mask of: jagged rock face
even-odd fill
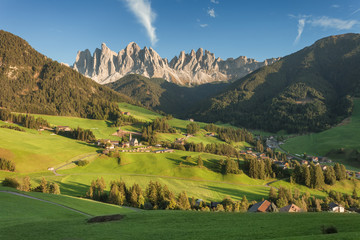
[[[103,43],[100,49],[96,49],[92,56],[88,49],[78,52],[73,68],[86,76],[91,78],[101,84],[113,82],[128,74],[139,74],[151,78],[163,78],[171,82],[181,85],[195,85],[217,81],[226,81],[238,79],[263,66],[271,64],[279,59],[268,59],[263,62],[259,62],[242,56],[236,59],[229,58],[225,61],[219,58],[215,58],[215,54],[201,48],[196,51],[192,50],[188,55],[183,50],[178,57],[174,57],[169,63],[166,58],[162,58],[151,48],[144,47],[142,50],[136,43],[132,42],[126,48],[117,53],[112,51]]]

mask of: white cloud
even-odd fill
[[[212,17],[215,18],[216,17],[215,12],[216,11],[212,8],[213,9],[209,8],[207,12],[211,18]]]
[[[207,24],[200,24],[199,26],[203,28],[207,27],[209,25]]]
[[[343,20],[334,18],[330,18],[326,16],[321,17],[316,19],[311,19],[306,22],[310,23],[313,26],[317,27],[317,26],[325,28],[334,28],[338,30],[348,30],[352,28],[355,25],[359,24],[360,22],[356,20]]]
[[[340,6],[336,4],[331,5],[332,8],[339,8]]]
[[[294,42],[294,44],[297,44],[300,39],[304,29],[305,25],[305,19],[303,18],[304,19],[299,19],[298,22],[298,34]]]
[[[149,0],[125,0],[128,6],[131,11],[136,17],[140,23],[144,26],[150,39],[152,45],[155,45],[158,40],[157,36],[156,35],[156,29],[153,25],[154,21],[155,21],[156,15],[151,8],[151,4]]]
[[[326,16],[318,17],[316,18],[310,15],[301,15],[297,16],[291,15],[289,13],[289,17],[298,19],[297,31],[298,33],[294,41],[294,45],[298,43],[301,37],[305,27],[305,25],[311,25],[309,26],[324,28],[324,29],[331,28],[338,30],[347,30],[352,29],[355,25],[359,25],[360,23],[359,21],[355,20],[344,20],[335,18],[331,18]]]
[[[210,0],[210,2],[215,4],[219,4],[219,1],[215,0]]]
[[[353,15],[360,11],[360,8],[351,13],[351,15]]]

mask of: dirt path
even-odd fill
[[[4,191],[0,190],[0,192],[5,193],[11,194],[23,197],[40,201],[52,204],[69,210],[83,215],[87,217],[92,217],[92,215],[90,215],[81,211],[65,206],[64,205],[49,201],[41,199],[27,195],[21,193],[9,191]]]
[[[97,153],[92,153],[90,154],[89,154],[85,156],[79,158],[63,165],[52,170],[55,175],[58,176],[62,176],[62,174],[58,174],[56,171],[62,168],[64,168],[64,167],[74,163],[80,160],[82,160],[89,157],[97,155]]]

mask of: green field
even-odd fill
[[[349,122],[322,132],[290,138],[286,142],[282,147],[285,150],[289,152],[299,154],[306,153],[310,155],[325,156],[329,151],[341,148],[350,149],[355,149],[360,150],[360,144],[359,140],[360,132],[360,99],[356,99],[354,102],[354,110]],[[348,161],[347,160],[345,155],[344,157],[340,157],[334,160],[342,161],[346,164],[351,166],[360,167],[360,163],[355,164]]]
[[[77,167],[70,169],[57,171],[64,176],[57,177],[50,174],[45,177],[48,179],[59,182],[63,193],[75,196],[84,195],[88,189],[89,185],[92,180],[102,176],[109,185],[111,180],[121,179],[131,185],[137,182],[144,190],[150,180],[159,182],[166,185],[177,194],[184,190],[191,196],[209,201],[219,201],[228,196],[238,200],[245,195],[252,200],[260,200],[268,195],[269,187],[264,186],[267,181],[253,179],[244,174],[234,175],[233,174],[225,175],[209,170],[217,167],[217,163],[222,157],[210,154],[178,151],[174,153],[157,154],[151,153],[121,153],[121,166],[116,158],[102,157],[95,160],[85,167]],[[206,167],[200,168],[196,166],[196,159],[200,154]],[[192,156],[192,160],[189,162],[185,160],[186,156]],[[42,176],[37,175],[32,177],[39,181]]]
[[[46,131],[40,132],[33,130],[26,129],[26,133],[4,128],[0,128],[0,134],[1,138],[0,145],[0,156],[15,161],[16,165],[16,172],[32,172],[45,171],[49,167],[53,167],[77,157],[77,156],[96,152],[97,148],[94,147],[79,141],[75,141],[71,139],[56,135],[51,135],[51,132]]]
[[[219,235],[223,239],[360,239],[360,233],[358,229],[353,227],[360,224],[360,214],[311,213],[289,214],[273,214],[229,213],[182,211],[146,211],[138,212],[122,211],[115,207],[111,214],[120,213],[126,215],[122,220],[113,222],[89,224],[85,222],[89,217],[52,204],[5,193],[0,193],[0,239],[7,239],[139,239],[219,239]],[[336,226],[338,234],[325,235],[320,232],[323,226]],[[91,213],[94,206],[89,205],[80,210],[85,211],[87,207]],[[78,210],[78,205],[71,205]],[[107,210],[102,213],[108,214]],[[64,197],[58,195],[59,199]]]

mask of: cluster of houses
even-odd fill
[[[273,203],[267,200],[265,200],[260,202],[256,203],[249,207],[248,212],[293,212],[304,212],[304,210],[294,204],[291,204],[281,208],[279,208]],[[345,212],[345,208],[344,207],[333,202],[332,201],[329,205],[328,211],[331,212],[341,212],[341,213]],[[216,208],[218,204],[222,204],[218,202],[211,202],[210,207],[212,208]],[[201,199],[198,200],[202,201]]]

